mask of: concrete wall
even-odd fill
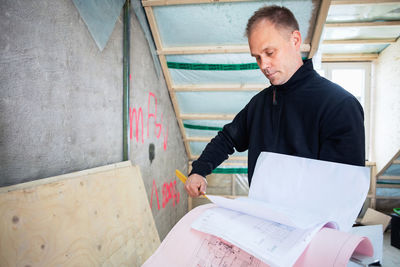
[[[0,186],[4,186],[62,174],[122,161],[122,15],[118,19],[111,37],[103,51],[99,51],[86,26],[71,0],[17,1],[0,1]],[[176,180],[173,171],[177,168],[186,171],[187,160],[182,140],[163,78],[156,76],[146,40],[132,11],[131,68],[132,72],[131,91],[131,107],[142,107],[144,118],[144,143],[137,142],[134,135],[131,142],[131,158],[133,163],[140,165],[150,201],[154,179],[157,190],[153,189],[153,212],[161,239],[165,236],[170,229],[185,212],[187,205],[182,186]],[[155,157],[151,164],[149,158],[149,147],[154,143]],[[154,201],[156,190],[159,198],[160,211]],[[147,122],[150,113],[150,133],[147,137]],[[151,98],[150,112],[148,110],[149,94]],[[165,149],[163,140],[168,130]],[[162,128],[160,136],[153,132]],[[157,98],[157,112],[155,112],[155,98]]]
[[[375,71],[375,81],[372,92],[372,124],[372,161],[376,161],[377,165],[377,169],[379,172],[400,148],[400,39],[397,42],[392,44],[383,51],[374,65]]]
[[[130,157],[133,163],[140,165],[147,192],[158,231],[162,240],[171,228],[187,211],[187,195],[180,180],[175,177],[175,168],[187,174],[188,161],[181,135],[165,81],[162,74],[158,77],[155,70],[149,47],[139,23],[133,12],[131,12],[131,77],[130,114],[132,133],[130,152]],[[141,109],[143,117],[143,127],[140,113]]]

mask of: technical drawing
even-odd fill
[[[195,249],[193,257],[192,267],[260,267],[267,266],[258,259],[237,247],[226,242],[225,241],[213,236],[209,236],[203,240],[199,247]]]

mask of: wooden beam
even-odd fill
[[[389,44],[394,43],[396,42],[396,38],[393,38],[389,39],[354,39],[334,40],[323,40],[322,44],[333,44],[337,45],[346,44]]]
[[[236,91],[260,91],[267,87],[267,85],[265,84],[214,84],[200,85],[196,85],[192,84],[194,85],[175,85],[171,88],[177,92],[194,92],[221,91],[225,92]]]
[[[309,53],[308,58],[312,58],[318,49],[322,33],[323,28],[326,21],[331,0],[322,0],[320,4],[319,11],[317,15],[317,19],[315,23],[314,30],[311,41],[311,45]]]
[[[167,64],[166,59],[164,55],[159,55],[161,65],[167,86],[172,103],[175,114],[177,118],[181,117],[180,116],[180,111],[177,99],[174,90],[172,90],[172,80]],[[161,38],[159,33],[157,24],[154,15],[152,7],[145,7],[145,11],[147,16],[148,21],[150,25],[151,31],[156,44],[157,50],[163,50]],[[186,137],[186,133],[183,124],[182,119],[178,119],[178,120],[178,124],[183,138],[184,140]],[[184,142],[185,147],[188,157],[191,157],[190,147],[187,142]]]
[[[156,50],[159,55],[169,55],[174,54],[178,55],[187,54],[209,54],[232,53],[250,53],[249,45],[232,45],[210,46],[200,46],[178,47],[172,47],[164,48],[160,50]],[[301,52],[310,52],[310,44],[301,44]]]
[[[245,156],[229,156],[228,160],[235,161],[247,161],[247,157]],[[192,160],[196,160],[200,157],[198,156],[193,156],[189,159],[191,160],[194,161]]]
[[[213,137],[188,137],[183,141],[188,142],[210,142]]]
[[[142,4],[144,7],[153,6],[159,6],[174,5],[193,4],[205,4],[210,3],[229,2],[252,2],[255,0],[142,0]]]
[[[235,162],[229,161],[229,159],[226,161],[225,161],[218,166],[218,167],[223,166],[241,167],[245,167],[249,166],[247,164],[247,160],[246,158],[246,162]],[[190,166],[193,162],[194,161],[189,161]]]
[[[331,5],[339,5],[358,4],[385,4],[396,3],[400,3],[400,1],[398,0],[332,0],[331,3]]]
[[[237,115],[231,114],[180,114],[179,119],[184,120],[233,120],[233,118]]]
[[[377,21],[373,22],[349,22],[331,23],[327,23],[326,22],[325,27],[330,28],[351,27],[369,27],[388,26],[400,26],[400,21]]]
[[[377,59],[379,55],[380,54],[374,53],[354,53],[352,54],[323,54],[322,57],[322,62],[348,62],[350,61],[354,62],[359,61],[357,62],[368,61],[372,61]]]

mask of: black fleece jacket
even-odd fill
[[[248,179],[250,184],[258,156],[262,151],[266,151],[309,158],[363,166],[365,165],[364,117],[362,107],[356,98],[338,85],[320,76],[313,68],[312,60],[307,60],[286,83],[281,85],[268,87],[253,97],[247,105],[239,112],[231,123],[227,124],[205,148],[198,160],[193,162],[191,174],[195,173],[206,176],[236,150],[242,152],[248,149]]]

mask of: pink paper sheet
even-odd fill
[[[241,267],[265,267],[269,266],[241,249],[236,247],[217,237],[194,230],[191,227],[192,222],[205,210],[215,206],[213,203],[195,208],[183,217],[173,228],[163,241],[160,246],[152,256],[144,263],[143,267],[190,267],[194,266],[199,267],[214,267],[218,266]],[[354,250],[360,254],[369,256],[373,256],[373,249],[370,241],[366,238],[328,228],[322,228],[304,252],[296,262],[295,267],[346,266]]]

